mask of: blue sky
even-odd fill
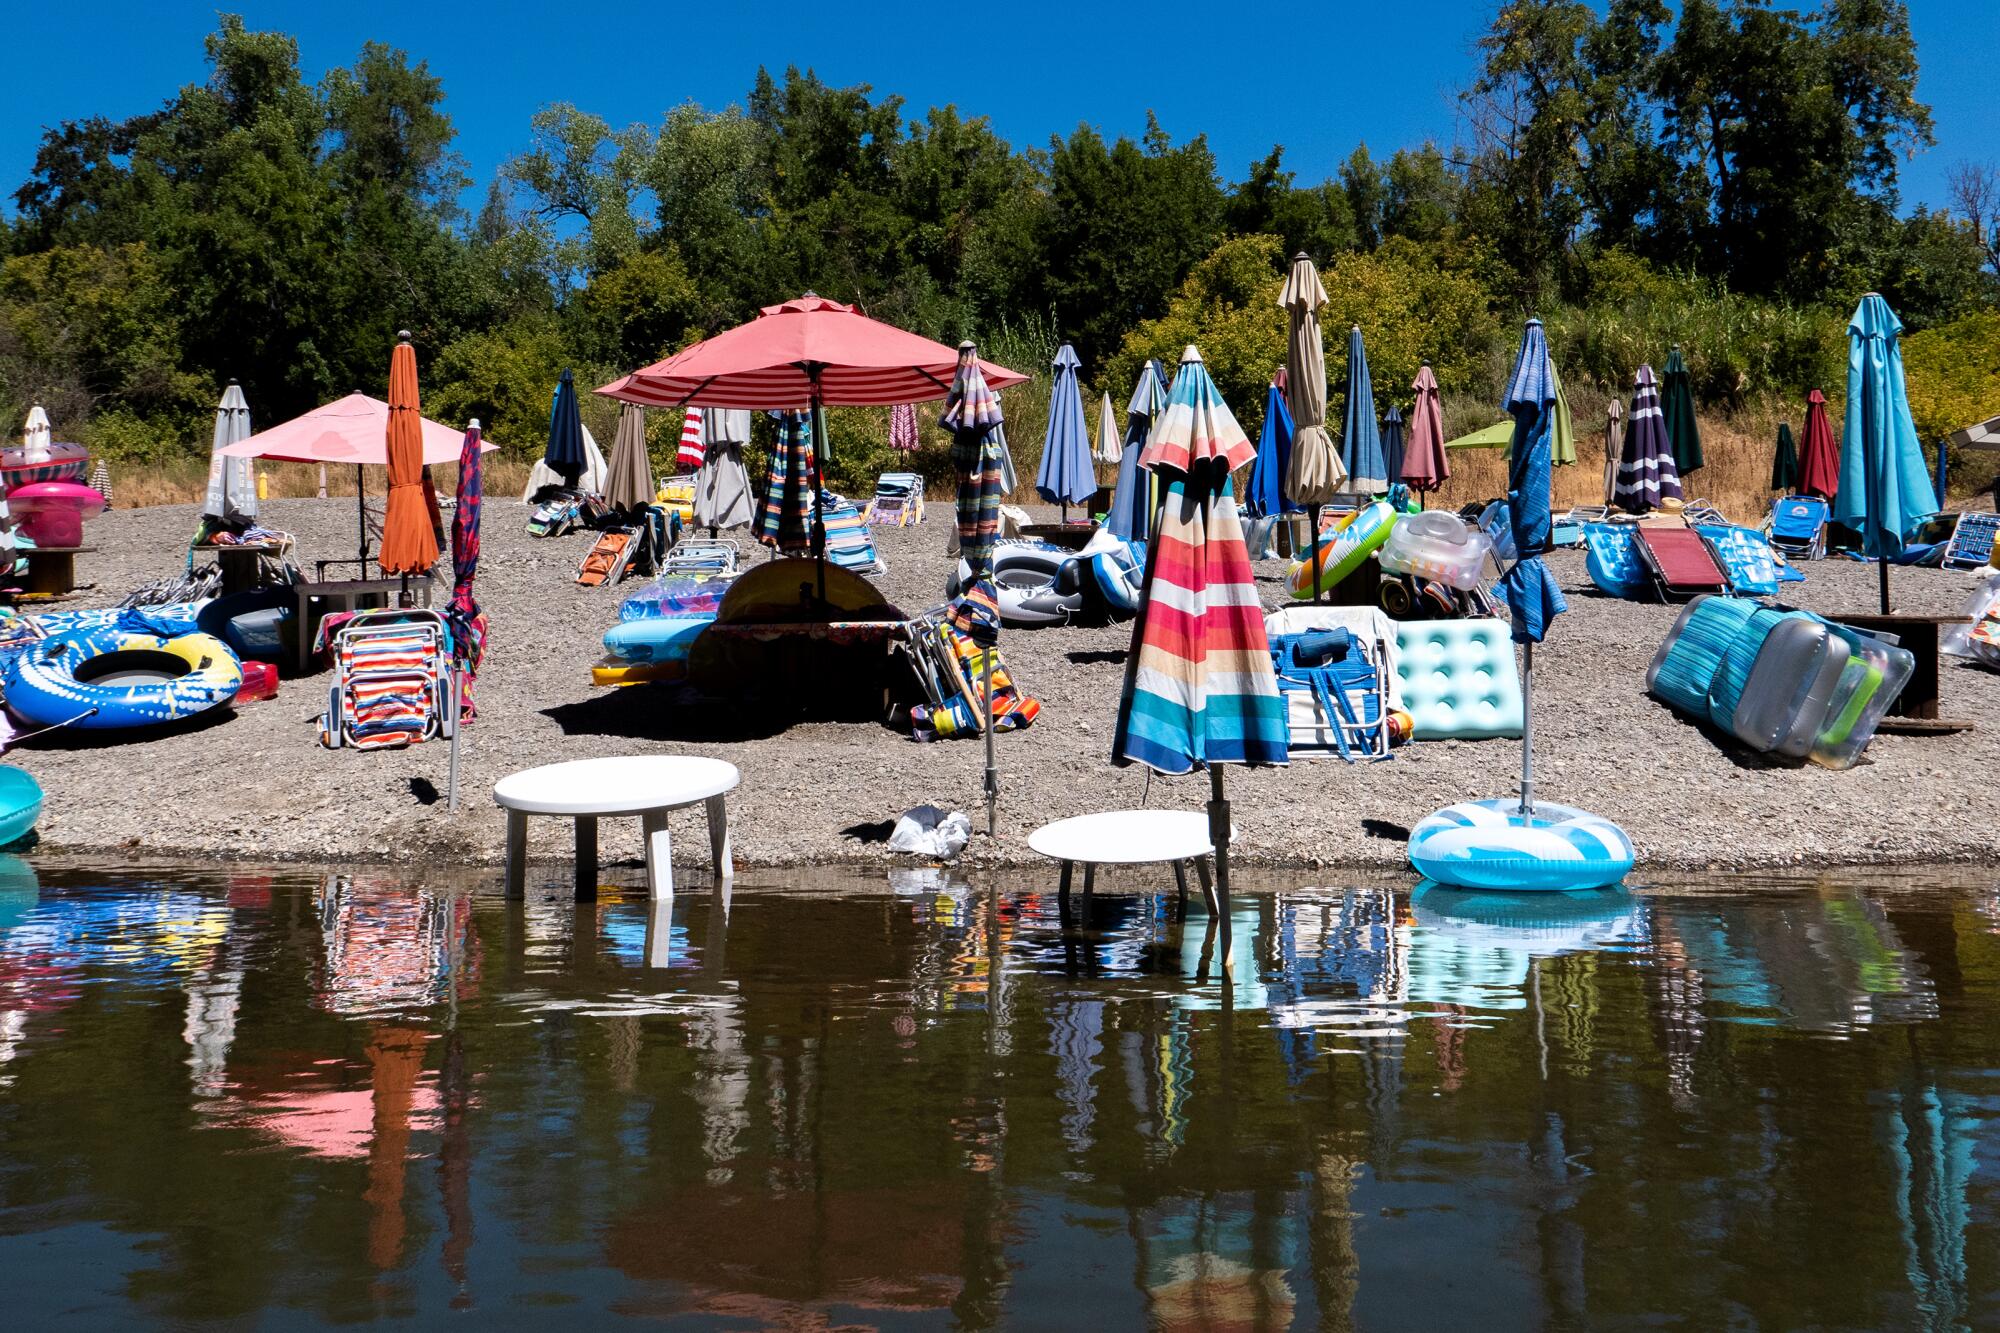
[[[658,120],[667,108],[689,99],[714,108],[745,97],[758,64],[812,66],[831,84],[869,83],[919,109],[946,102],[986,115],[1018,147],[1089,122],[1111,135],[1140,133],[1149,107],[1177,140],[1205,130],[1230,180],[1277,141],[1303,180],[1320,180],[1361,140],[1382,153],[1432,137],[1449,144],[1456,130],[1454,95],[1474,71],[1473,43],[1493,0],[1406,0],[1312,6],[1160,0],[1141,6],[976,6],[978,21],[962,27],[954,5],[772,0],[753,5],[672,3],[554,6],[517,0],[202,4],[100,0],[88,5],[21,4],[9,15],[10,75],[0,82],[0,193],[9,196],[28,173],[42,126],[96,114],[118,118],[153,108],[204,71],[200,46],[220,7],[240,10],[252,28],[279,28],[297,35],[309,77],[349,61],[369,38],[405,48],[442,76],[461,152],[481,190],[499,163],[524,145],[528,118],[539,104],[567,99],[617,124]],[[1912,0],[1925,97],[1935,112],[1937,145],[1902,167],[1905,204],[1943,202],[1946,168],[1963,159],[2000,161],[2000,114],[1992,106],[1991,58],[2000,47],[2000,0]]]

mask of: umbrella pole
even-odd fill
[[[1210,779],[1210,798],[1207,809],[1215,869],[1214,898],[1214,911],[1219,933],[1219,943],[1223,972],[1229,973],[1232,958],[1228,866],[1228,849],[1231,836],[1230,808],[1224,792],[1223,778],[1219,765],[1211,763],[1208,767]]]
[[[357,513],[359,528],[359,571],[357,577],[363,580],[367,578],[366,568],[368,557],[368,550],[365,503],[365,475],[361,464],[356,464],[357,482]]]
[[[1873,404],[1865,390],[1862,394],[1862,405],[1864,414],[1862,447],[1866,490],[1867,513],[1864,517],[1864,556],[1869,527],[1877,530],[1875,557],[1878,565],[1880,613],[1887,616],[1891,611],[1886,535],[1881,530],[1880,499],[1880,480],[1877,475],[1879,460],[1869,459],[1868,454],[1872,433]]]
[[[824,444],[825,430],[824,408],[821,396],[819,367],[809,369],[811,384],[811,413],[814,472],[812,492],[812,512],[810,542],[816,565],[818,597],[823,604],[826,599],[826,545],[822,503],[822,496],[826,479]]]
[[[453,727],[449,748],[448,773],[448,808],[451,813],[457,813],[459,801],[459,765],[460,733],[463,723],[461,699],[462,689],[460,670],[454,653],[450,676],[449,707]]]
[[[1522,748],[1522,768],[1519,813],[1532,816],[1534,812],[1533,796],[1532,739],[1532,670],[1533,642],[1523,644],[1522,681],[1524,706]]]
[[[1310,506],[1310,528],[1308,536],[1310,557],[1312,564],[1312,601],[1316,604],[1322,600],[1322,593],[1320,583],[1323,564],[1323,555],[1320,545],[1320,529],[1321,507],[1318,503]]]
[[[997,650],[997,643],[984,649],[983,684],[986,760],[984,776],[984,792],[987,809],[987,830],[989,838],[996,836],[999,781],[996,752],[996,734],[993,700],[993,665]]]

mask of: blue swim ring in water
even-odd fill
[[[1458,888],[1525,891],[1570,891],[1602,888],[1617,884],[1634,865],[1634,848],[1628,835],[1612,821],[1577,808],[1537,801],[1532,815],[1522,815],[1517,797],[1458,803],[1439,810],[1421,821],[1411,832],[1407,851],[1413,868],[1431,880]]]

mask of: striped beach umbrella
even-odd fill
[[[891,410],[889,433],[889,444],[893,451],[901,453],[914,453],[920,446],[918,419],[914,403],[901,403],[893,406]]]
[[[1036,481],[1036,492],[1047,502],[1061,504],[1065,523],[1069,505],[1086,503],[1096,492],[1097,485],[1090,459],[1090,445],[1078,373],[1080,363],[1070,343],[1062,344],[1051,363],[1054,374],[1047,426]]]
[[[1807,411],[1797,485],[1799,493],[1815,495],[1830,501],[1838,497],[1840,485],[1840,458],[1827,413],[1824,394],[1815,387],[1807,396]]]
[[[1660,507],[1665,500],[1683,498],[1672,447],[1667,435],[1654,373],[1649,365],[1641,365],[1635,378],[1635,388],[1614,495],[1615,503],[1637,514]]]
[[[1210,777],[1209,819],[1216,855],[1216,891],[1224,958],[1228,958],[1227,851],[1232,829],[1220,771],[1223,764],[1275,765],[1288,762],[1287,727],[1230,475],[1253,459],[1255,450],[1220,394],[1194,346],[1185,350],[1167,407],[1149,439],[1143,462],[1160,476],[1165,489],[1157,533],[1149,551],[1114,737],[1112,760],[1116,765],[1142,764],[1164,774],[1182,774],[1206,766]]]
[[[811,515],[815,478],[811,415],[803,411],[773,412],[779,434],[772,448],[767,487],[757,529],[757,540],[788,555],[803,555],[811,549]]]
[[[1375,495],[1387,490],[1390,476],[1383,451],[1363,336],[1359,326],[1351,327],[1348,341],[1341,451],[1343,464],[1348,474],[1342,490],[1359,495]]]
[[[953,435],[952,463],[957,476],[956,517],[960,552],[971,574],[949,612],[952,625],[987,650],[997,645],[1001,623],[993,572],[993,550],[999,534],[999,509],[1003,494],[1005,449],[1004,419],[999,398],[986,379],[973,342],[961,343],[959,362],[940,425]],[[983,658],[980,718],[985,744],[984,793],[989,837],[996,831],[999,782],[993,709],[993,671],[995,652],[986,651]]]
[[[1662,391],[1662,408],[1666,433],[1670,442],[1677,475],[1682,479],[1705,465],[1690,376],[1680,348],[1677,344],[1671,351],[1664,371]]]
[[[676,471],[683,472],[699,469],[705,456],[704,409],[700,407],[689,407],[684,411],[683,426],[678,443],[676,459]]]

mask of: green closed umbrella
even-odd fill
[[[1778,428],[1770,486],[1772,490],[1781,494],[1790,494],[1797,488],[1799,473],[1799,461],[1795,440],[1789,423],[1781,423]]]
[[[1678,474],[1684,479],[1692,472],[1704,466],[1703,450],[1696,418],[1690,375],[1680,348],[1677,344],[1672,350],[1665,367],[1662,390],[1662,410],[1668,438]]]

